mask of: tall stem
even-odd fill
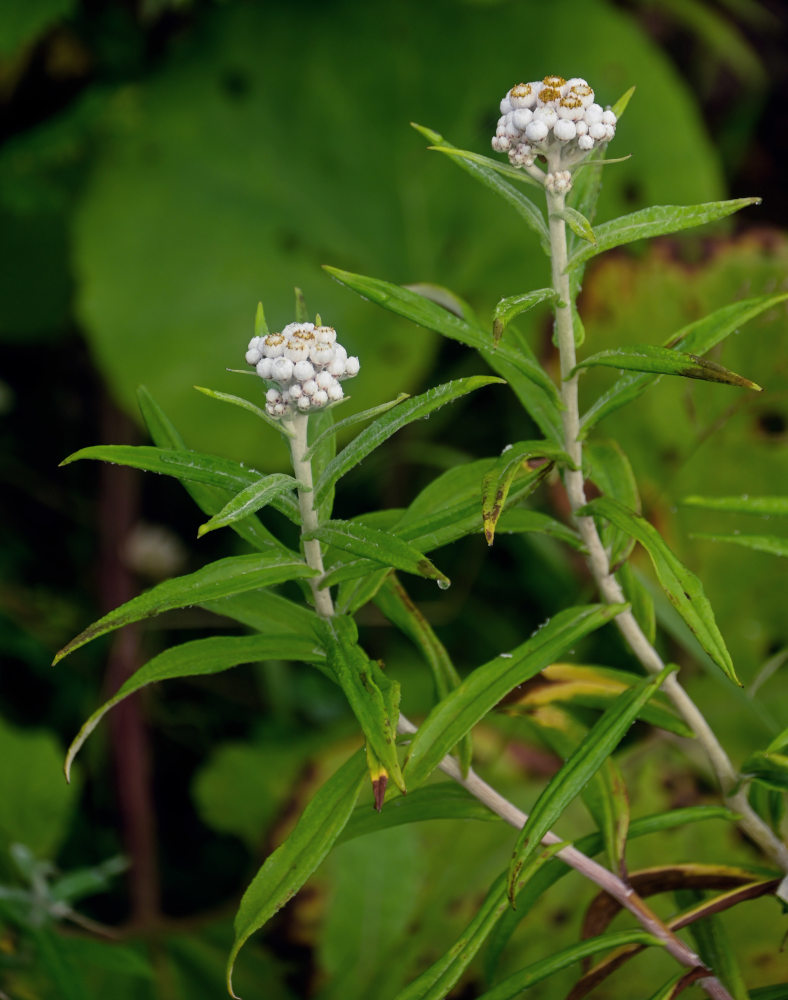
[[[306,456],[308,445],[308,414],[299,412],[290,417],[293,434],[290,439],[291,458],[295,477],[301,485],[298,489],[298,496],[302,525],[302,534],[312,532],[319,527],[318,512],[314,504],[314,493],[313,474],[311,462]],[[321,547],[318,539],[302,540],[305,559],[308,565],[319,572],[320,576],[310,579],[309,583],[311,588],[316,611],[323,617],[328,618],[334,615],[334,607],[329,588],[320,589],[324,570]]]
[[[565,194],[547,191],[553,286],[558,298],[555,314],[555,331],[560,357],[562,416],[565,449],[576,468],[565,468],[564,483],[578,531],[587,549],[587,563],[603,598],[608,603],[620,603],[626,600],[620,585],[611,571],[609,559],[592,518],[576,514],[586,503],[582,465],[582,443],[579,437],[578,374],[570,375],[576,364],[574,329],[569,277],[566,271],[568,262],[566,228],[561,214],[565,206]],[[768,857],[784,871],[788,873],[788,849],[752,809],[743,790],[736,790],[739,778],[726,753],[702,713],[682,687],[674,674],[667,678],[662,687],[705,751],[727,804],[740,815],[740,826]],[[623,637],[644,668],[651,673],[658,673],[664,665],[659,655],[643,633],[632,613],[627,610],[618,615],[615,621]]]

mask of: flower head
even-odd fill
[[[287,325],[282,331],[252,338],[245,356],[247,363],[255,368],[257,374],[271,385],[266,392],[266,411],[272,417],[282,417],[291,412],[318,409],[343,398],[344,393],[340,382],[355,376],[361,367],[357,357],[349,357],[344,347],[338,343],[335,329],[329,326],[295,322]]]
[[[547,76],[542,81],[517,84],[509,90],[500,103],[501,113],[492,142],[493,150],[507,152],[512,165],[516,167],[530,167],[539,153],[548,159],[549,176],[577,163],[596,147],[611,140],[615,134],[616,116],[612,110],[603,108],[594,101],[594,92],[588,83],[580,78],[565,79],[559,76]]]

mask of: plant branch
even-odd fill
[[[565,194],[546,191],[548,205],[553,287],[557,294],[555,313],[555,331],[560,357],[562,416],[565,449],[575,467],[564,469],[564,484],[577,527],[587,549],[587,563],[603,599],[608,603],[626,602],[626,598],[610,567],[609,559],[592,517],[578,516],[576,512],[586,504],[582,463],[582,445],[579,434],[578,374],[570,374],[575,367],[576,358],[570,285],[567,269],[568,256],[565,221],[559,216],[565,207]],[[752,809],[743,790],[738,788],[739,777],[725,751],[700,710],[685,691],[674,674],[667,678],[662,687],[705,751],[717,780],[726,804],[740,815],[739,825],[771,860],[788,874],[788,849]],[[648,672],[654,674],[663,669],[663,661],[642,631],[631,611],[627,610],[615,617],[616,624],[633,653]]]
[[[607,893],[634,916],[645,930],[660,940],[668,953],[682,965],[692,969],[702,970],[704,976],[698,982],[712,1000],[733,1000],[720,980],[708,973],[702,960],[656,916],[642,899],[616,875],[571,845],[566,845],[556,853],[557,857]],[[437,767],[445,773],[491,810],[515,828],[522,829],[529,817],[470,769],[464,778],[458,761],[447,754]],[[398,732],[409,736],[418,730],[403,714],[399,716]],[[540,842],[547,846],[563,843],[562,839],[549,831]]]

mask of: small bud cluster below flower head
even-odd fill
[[[594,101],[594,92],[586,81],[580,78],[565,79],[557,76],[547,76],[541,82],[520,83],[510,89],[500,103],[501,114],[492,143],[493,150],[507,152],[512,166],[531,166],[537,154],[558,151],[563,162],[569,164],[580,160],[597,145],[610,141],[615,134],[616,116],[612,110],[603,108]]]
[[[245,358],[247,363],[253,366],[260,377],[275,384],[266,392],[266,410],[271,417],[282,417],[295,410],[303,412],[324,407],[343,398],[344,392],[340,382],[357,374],[360,368],[359,358],[347,355],[346,349],[337,342],[335,329],[328,326],[316,326],[311,323],[290,323],[280,332],[251,338]]]

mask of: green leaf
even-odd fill
[[[292,437],[292,433],[283,422],[270,416],[265,410],[243,397],[215,390],[201,386],[195,385],[195,389],[210,398],[232,404],[253,414],[273,429],[287,438]]]
[[[530,638],[507,654],[500,655],[476,669],[452,692],[433,708],[414,736],[408,750],[405,771],[414,786],[422,783],[457,742],[497,704],[511,690],[543,669],[572,644],[609,621],[626,606],[591,605],[564,609],[545,624]]]
[[[399,684],[388,677],[377,662],[371,660],[358,644],[358,632],[352,617],[336,616],[330,619],[320,621],[319,630],[330,668],[343,691],[364,733],[367,743],[382,766],[400,790],[405,790],[397,753],[397,725],[399,717]]]
[[[596,244],[582,248],[570,257],[567,268],[569,270],[607,250],[639,240],[677,232],[722,219],[748,206],[760,204],[761,198],[742,198],[688,206],[653,206],[596,226]]]
[[[580,791],[580,796],[604,838],[608,867],[626,877],[625,852],[629,820],[629,800],[623,777],[613,758],[609,756]],[[551,701],[551,711],[547,713],[535,712],[530,718],[539,735],[550,749],[566,761],[587,735],[587,729],[567,712],[555,709]],[[554,665],[543,673],[543,677],[553,677],[553,670],[559,665]],[[528,881],[521,870],[519,881]]]
[[[656,638],[656,612],[653,598],[633,568],[629,561],[622,564],[615,572],[627,600],[631,606],[634,617],[649,642],[653,645]]]
[[[439,819],[500,822],[500,818],[462,787],[453,782],[440,782],[410,791],[404,797],[395,789],[386,797],[385,808],[379,813],[365,805],[357,807],[339,839],[339,843],[396,826]]]
[[[505,894],[504,877],[500,876],[492,885],[479,909],[469,924],[449,950],[405,988],[396,995],[395,1000],[442,1000],[457,982],[508,906]]]
[[[591,245],[596,245],[596,237],[590,222],[581,212],[567,204],[563,210],[557,213],[557,217],[564,220],[574,234]]]
[[[741,773],[744,778],[755,780],[769,787],[782,791],[788,790],[788,756],[774,751],[760,751],[750,755],[741,766]]]
[[[553,885],[569,873],[571,869],[557,858],[538,869],[518,893],[516,911],[507,905],[507,911],[494,930],[485,963],[485,977],[492,978],[499,957],[516,927],[542,895]],[[689,823],[720,819],[730,823],[735,822],[737,815],[724,806],[694,806],[659,813],[633,820],[630,825],[628,840],[674,829]],[[579,839],[575,844],[578,850],[590,857],[598,854],[604,847],[603,834],[595,832]]]
[[[62,748],[53,733],[43,728],[20,728],[0,717],[0,758],[6,763],[0,770],[0,799],[4,804],[0,816],[0,849],[5,869],[3,881],[8,878],[8,849],[13,844],[25,844],[36,857],[55,858],[72,824],[73,813],[78,804],[79,796],[65,785],[59,773],[59,763],[62,759]]]
[[[94,459],[173,476],[183,481],[192,482],[218,487],[235,493],[240,489],[258,483],[263,474],[231,460],[188,450],[178,450],[145,446],[111,445],[101,445],[80,449],[61,461],[61,466],[82,459]],[[274,498],[272,505],[295,523],[301,523],[297,502],[294,498],[281,494]]]
[[[485,474],[482,484],[482,519],[484,534],[488,545],[492,545],[497,522],[504,509],[514,478],[519,474],[521,478],[521,495],[526,496],[537,488],[552,468],[555,460],[571,465],[570,459],[563,450],[546,441],[524,441],[507,447],[489,471]],[[526,476],[528,480],[527,486],[523,481]],[[539,464],[531,464],[536,459]]]
[[[54,663],[88,642],[117,628],[166,611],[193,605],[287,581],[317,576],[317,572],[296,558],[287,559],[277,554],[254,554],[225,558],[211,563],[195,572],[162,582],[110,612],[87,628],[60,650],[55,658]]]
[[[549,234],[542,210],[525,195],[506,181],[502,179],[502,175],[523,183],[535,186],[540,186],[526,174],[508,165],[473,152],[457,149],[438,133],[412,122],[413,127],[432,143],[430,149],[449,155],[464,170],[487,187],[502,197],[537,235],[541,246],[546,255],[550,255]]]
[[[544,288],[529,292],[511,296],[500,299],[495,307],[493,315],[493,342],[497,345],[511,320],[525,312],[544,302],[554,301],[556,297],[555,291],[551,288]]]
[[[788,292],[777,295],[763,296],[748,299],[725,306],[683,328],[669,338],[665,346],[671,348],[681,348],[685,351],[697,355],[702,355],[718,344],[742,325],[762,313],[788,299]],[[645,375],[626,375],[619,379],[612,388],[598,398],[581,419],[580,438],[585,438],[596,423],[625,404],[638,398],[645,390],[660,380]]]
[[[677,668],[671,664],[653,678],[648,678],[621,695],[594,726],[580,745],[541,793],[518,837],[508,875],[508,890],[511,901],[515,897],[517,881],[523,868],[540,847],[541,840],[568,805],[609,757],[632,724],[641,708],[657,690],[665,678]]]
[[[412,290],[380,279],[344,271],[324,265],[325,270],[338,281],[380,306],[421,326],[480,351],[491,366],[496,368],[496,361],[500,360],[508,363],[542,389],[558,408],[560,404],[557,389],[550,378],[532,356],[505,345],[492,348],[489,334],[486,330]]]
[[[730,940],[718,915],[713,913],[704,918],[690,923],[688,929],[700,956],[706,966],[714,971],[736,1000],[749,1000],[749,995]],[[682,889],[674,893],[680,908],[684,910],[704,902],[704,894],[698,890]]]
[[[788,516],[788,496],[758,496],[754,497],[746,496],[708,497],[693,495],[685,498],[680,502],[685,506],[690,506],[732,513],[755,514],[765,516]]]
[[[316,613],[304,604],[298,604],[280,595],[267,590],[255,590],[224,597],[216,600],[202,601],[200,606],[214,613],[234,620],[268,636],[289,635],[317,636],[316,628],[320,620]]]
[[[386,579],[374,598],[375,603],[382,613],[406,635],[410,638],[422,654],[431,671],[438,700],[442,699],[459,686],[461,680],[445,647],[395,575],[391,574]],[[463,774],[467,774],[471,762],[472,744],[469,733],[458,744],[458,754]]]
[[[583,450],[583,463],[586,476],[591,479],[603,495],[611,497],[640,514],[641,504],[636,480],[628,458],[617,442],[611,441],[590,442]],[[611,565],[615,567],[628,557],[634,545],[630,535],[606,521],[601,520],[600,534],[604,545],[609,551]]]
[[[601,497],[592,501],[581,510],[581,514],[599,514],[627,532],[647,550],[658,579],[666,595],[695,635],[702,647],[730,679],[739,684],[731,658],[715,620],[711,606],[697,577],[675,557],[656,529],[642,517],[610,498]]]
[[[690,537],[697,539],[704,539],[710,541],[736,544],[743,547],[770,554],[784,557],[788,556],[788,539],[776,536],[741,534],[724,534],[694,533]]]
[[[130,695],[148,685],[165,680],[185,677],[209,675],[221,672],[241,664],[273,659],[313,662],[325,661],[325,654],[317,645],[316,637],[307,635],[285,635],[225,636],[194,640],[168,649],[150,660],[127,680],[116,693],[89,717],[68,749],[64,766],[66,779],[70,780],[71,766],[79,750],[107,712]]]
[[[266,319],[262,301],[259,300],[255,315],[254,328],[254,336],[267,336],[270,332]]]
[[[137,392],[138,404],[147,428],[155,444],[161,448],[186,451],[185,442],[175,427],[144,386],[139,386]],[[201,511],[209,515],[217,513],[233,493],[223,487],[217,489],[189,481],[182,481],[184,487]],[[272,545],[282,550],[286,548],[255,518],[251,518],[246,521],[234,523],[231,527],[236,533],[255,549],[262,552]]]
[[[366,762],[362,753],[356,753],[322,786],[304,811],[291,834],[265,861],[242,898],[235,920],[235,939],[227,965],[227,989],[234,998],[232,975],[236,959],[244,943],[296,894],[328,854],[349,819],[366,778]]]
[[[617,119],[620,119],[623,115],[636,90],[636,86],[632,86],[618,99],[612,107],[612,109]]]
[[[566,704],[586,708],[605,709],[622,693],[641,680],[640,675],[626,671],[586,664],[554,662],[542,671],[541,679],[544,683],[531,689],[527,689],[514,700],[507,702],[506,713],[514,715],[535,713],[542,705]],[[686,738],[692,738],[693,733],[674,712],[669,699],[658,693],[650,701],[643,705],[638,718],[645,722]],[[543,727],[546,720],[536,720]]]
[[[349,416],[333,424],[317,435],[306,452],[304,458],[311,459],[317,448],[330,436],[335,436],[348,430],[359,423],[365,422],[388,411],[410,397],[408,393],[401,393],[394,399],[379,405]]]
[[[762,391],[760,386],[746,378],[733,372],[718,364],[694,355],[667,348],[650,345],[636,345],[638,346],[602,351],[593,355],[578,364],[573,370],[572,374],[588,367],[600,366],[635,371],[674,375],[695,379],[715,382]]]
[[[378,418],[345,447],[325,469],[315,488],[315,497],[318,502],[338,480],[402,427],[415,420],[420,419],[448,403],[486,385],[501,383],[500,379],[489,376],[474,376],[446,383],[405,401],[395,409]]]
[[[477,1000],[512,1000],[530,987],[572,964],[602,951],[608,951],[632,944],[662,946],[662,941],[642,930],[630,930],[609,932],[580,942],[562,950],[513,974],[492,989],[481,994]]]
[[[336,426],[334,420],[334,404],[311,413],[307,425],[307,439],[309,459],[312,469],[312,481],[317,480],[331,461],[336,457],[337,439],[333,432]],[[319,524],[331,518],[333,512],[335,493],[333,485],[316,504]]]
[[[501,534],[514,534],[532,532],[542,533],[554,537],[576,549],[583,550],[584,546],[578,534],[569,527],[546,514],[538,511],[517,507],[511,507],[503,512],[496,526],[496,533]]]
[[[292,476],[276,473],[261,478],[258,482],[247,487],[230,500],[222,509],[207,522],[201,525],[198,530],[198,538],[213,530],[229,525],[246,517],[272,502],[273,499],[296,488],[299,484]]]
[[[332,520],[320,525],[316,530],[303,534],[304,540],[317,539],[336,548],[389,567],[437,581],[443,589],[447,589],[451,582],[439,569],[416,548],[389,532],[381,531],[357,521]]]

